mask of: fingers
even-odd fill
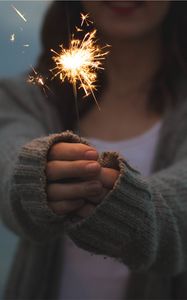
[[[84,204],[84,200],[82,199],[78,199],[74,200],[65,200],[57,202],[49,202],[48,205],[55,213],[61,215],[69,213],[81,208]]]
[[[48,160],[70,160],[68,161],[77,160],[85,160],[83,159],[92,160],[97,160],[98,158],[98,154],[96,150],[94,148],[84,144],[78,143],[55,143],[51,148],[48,154]]]
[[[59,179],[66,178],[89,178],[98,176],[100,172],[101,168],[100,164],[98,162],[94,161],[76,160],[78,161],[57,161],[53,160],[55,161],[48,161],[46,169],[46,173],[48,180],[54,181]]]
[[[57,201],[59,202],[52,201],[48,203],[49,207],[57,214],[62,215],[70,213],[75,212],[75,215],[85,218],[92,214],[94,211],[97,205],[101,202],[108,192],[108,190],[104,189],[103,190],[98,196],[93,196],[89,197],[85,200],[83,199],[69,200]],[[92,202],[87,202],[89,200]]]
[[[102,168],[100,174],[99,179],[100,179],[103,186],[104,187],[107,189],[112,189],[119,175],[119,171],[109,168]]]
[[[93,196],[95,196],[99,195],[102,191],[102,186],[100,182],[98,181],[92,181],[88,182],[62,184],[58,184],[56,183],[47,185],[47,189],[48,201],[59,201],[66,200],[81,199]]]
[[[78,216],[83,217],[81,218],[85,218],[91,215],[91,213],[92,215],[94,211],[96,207],[96,206],[90,203],[84,205],[79,209],[77,210],[75,214]]]
[[[88,202],[93,204],[97,204],[97,205],[102,202],[102,201],[106,196],[108,193],[110,191],[105,188],[102,188],[101,193],[100,191],[99,195],[95,196],[90,196],[86,198],[86,202],[87,200]]]

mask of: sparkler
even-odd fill
[[[81,88],[85,91],[85,96],[92,94],[98,108],[100,110],[99,105],[94,94],[94,92],[97,88],[96,89],[97,71],[100,69],[104,69],[102,63],[109,51],[105,51],[106,47],[110,47],[108,45],[101,47],[97,44],[96,33],[96,28],[94,30],[85,34],[83,40],[75,39],[73,35],[70,42],[69,49],[65,49],[62,44],[60,45],[61,51],[58,53],[52,49],[51,50],[55,55],[52,57],[56,64],[55,68],[51,70],[54,74],[54,78],[59,75],[60,80],[63,82],[67,79],[73,86],[75,97],[77,93],[76,87],[79,83],[79,89]],[[82,23],[88,19],[88,15],[81,15]]]
[[[25,21],[23,22],[27,22],[27,21],[23,14],[13,5],[10,6],[15,10],[15,12]]]

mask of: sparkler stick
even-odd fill
[[[77,93],[76,82],[74,82],[73,85],[73,91],[75,103],[75,108],[77,120],[77,129],[79,136],[80,134],[80,122],[79,113],[78,104]],[[70,45],[71,38],[70,21],[70,19],[68,11],[68,4],[66,1],[66,15],[68,30],[69,43]],[[76,27],[77,32],[79,31],[78,27],[77,29]]]
[[[75,107],[77,119],[77,125],[78,123],[77,130],[78,128],[78,133],[80,136],[80,124],[79,111],[78,106],[77,93],[76,82],[74,82],[73,85],[73,90],[75,102]]]
[[[21,12],[13,5],[10,6],[15,10],[15,12],[25,21],[23,22],[27,22],[26,18],[25,18]]]

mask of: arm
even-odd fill
[[[16,233],[28,239],[41,242],[63,235],[67,216],[65,214],[81,207],[85,197],[86,198],[96,192],[93,184],[88,190],[88,183],[101,171],[98,162],[95,169],[88,170],[84,167],[93,160],[97,160],[97,154],[94,150],[94,157],[89,157],[90,149],[93,156],[93,148],[87,145],[79,144],[81,143],[88,144],[76,135],[69,132],[47,135],[53,130],[59,127],[53,124],[57,118],[52,112],[52,108],[40,94],[38,89],[28,87],[24,91],[24,82],[20,92],[20,86],[14,85],[10,87],[1,83],[0,98],[1,105],[0,116],[0,122],[1,126],[0,135],[0,146],[1,151],[0,164],[3,175],[2,177],[0,209],[2,218],[6,225]],[[71,176],[76,177],[82,176],[86,182],[66,183],[66,179]],[[63,183],[54,183],[58,179],[63,179]],[[68,201],[75,199],[75,201]]]
[[[55,221],[60,222],[47,206],[45,188],[46,184],[45,173],[45,165],[47,152],[51,144],[62,137],[59,133],[48,137],[43,137],[53,131],[52,124],[56,129],[58,125],[54,123],[57,119],[53,112],[53,108],[48,105],[45,98],[40,93],[38,88],[27,86],[23,82],[19,84],[12,82],[1,82],[0,97],[0,152],[1,179],[0,192],[1,196],[0,203],[0,212],[3,222],[12,230],[17,234],[25,237],[38,240],[47,238],[45,234],[48,229],[48,225],[44,226],[44,220],[47,219],[48,223]],[[43,211],[44,219],[39,212]],[[37,203],[36,208],[33,203]]]
[[[86,170],[86,166],[92,159],[97,160],[97,156],[96,151],[94,158],[86,153],[93,149],[91,146],[79,144],[87,142],[69,132],[47,135],[52,131],[58,129],[58,124],[54,124],[58,118],[53,112],[53,108],[40,93],[39,89],[27,86],[25,90],[25,83],[16,84],[13,82],[0,82],[0,104],[1,108],[0,113],[0,164],[2,173],[0,189],[1,194],[0,209],[2,219],[9,228],[19,235],[35,241],[43,241],[54,238],[61,235],[64,231],[66,218],[65,213],[70,212],[82,206],[83,200],[97,191],[99,187],[91,185],[88,190],[88,182],[95,178],[101,169],[98,163],[95,170]],[[83,176],[84,182],[69,183],[65,183],[68,176],[79,177]],[[65,178],[62,183],[55,183],[55,180]],[[69,146],[68,150],[65,145]],[[63,155],[68,156],[63,158]],[[68,201],[75,199],[75,201]]]
[[[120,175],[113,189],[99,206],[98,205],[93,214],[89,216],[78,224],[69,224],[68,232],[70,236],[77,245],[91,252],[113,257],[128,265],[131,270],[138,271],[146,271],[151,270],[156,272],[160,272],[172,275],[185,271],[187,266],[187,160],[187,146],[184,142],[180,147],[172,166],[162,171],[156,173],[148,179],[145,179],[127,164],[124,160],[110,154],[108,161],[116,161],[116,168],[119,167],[120,171]]]

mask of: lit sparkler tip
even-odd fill
[[[27,20],[21,12],[12,4],[11,6],[15,11],[24,21],[25,22],[27,22]]]
[[[100,111],[99,105],[93,92],[98,89],[96,87],[97,75],[97,71],[103,69],[102,63],[109,51],[104,50],[108,46],[101,47],[97,45],[96,32],[95,28],[94,30],[85,34],[82,40],[74,38],[73,35],[70,42],[69,49],[65,49],[62,45],[58,46],[62,49],[58,53],[51,48],[51,52],[54,53],[53,59],[56,65],[54,69],[51,70],[54,76],[53,77],[59,76],[60,79],[63,83],[66,79],[73,85],[74,91],[77,85],[79,89],[83,89],[86,96],[92,95]]]

